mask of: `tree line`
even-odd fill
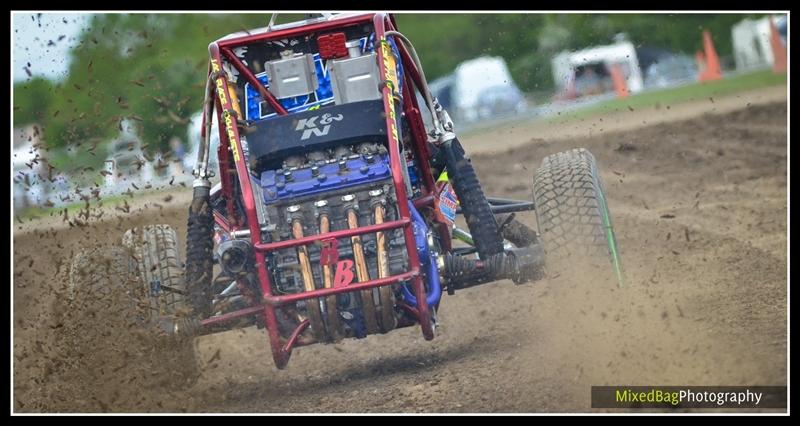
[[[201,108],[207,68],[207,47],[209,42],[233,32],[266,26],[270,18],[269,14],[98,14],[93,16],[86,30],[80,34],[77,47],[70,51],[68,76],[56,82],[41,78],[32,78],[14,85],[14,126],[37,123],[48,147],[57,149],[69,146],[98,146],[119,134],[122,118],[138,123],[139,135],[149,150],[166,150],[173,135],[185,140],[188,119]],[[398,29],[411,39],[419,54],[429,81],[449,73],[462,61],[482,55],[502,56],[508,62],[512,75],[522,90],[542,92],[554,88],[549,61],[559,51],[610,43],[615,35],[623,32],[638,46],[653,46],[690,54],[702,48],[701,31],[708,28],[712,33],[717,51],[723,58],[732,56],[731,26],[747,16],[736,14],[397,14]],[[285,15],[282,20],[299,18]]]

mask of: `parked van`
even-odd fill
[[[614,90],[611,75],[611,67],[615,65],[619,67],[630,93],[640,92],[644,86],[642,72],[638,59],[637,50],[630,41],[620,39],[616,44],[592,47],[577,51],[564,51],[553,57],[551,62],[554,81],[562,96],[568,98],[603,94]]]
[[[787,15],[773,15],[757,19],[744,19],[731,28],[734,57],[737,71],[746,71],[771,67],[774,62],[774,55],[772,50],[771,39],[770,19],[772,18],[782,42],[786,45],[787,29]]]

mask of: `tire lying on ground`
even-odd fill
[[[148,312],[147,323],[154,328],[157,320],[161,317],[181,318],[191,314],[184,275],[184,266],[181,261],[176,231],[168,225],[161,224],[129,229],[123,236],[123,245],[130,250],[136,262],[139,282],[143,287],[145,306]],[[159,343],[164,351],[165,362],[175,362],[175,371],[182,375],[181,380],[175,385],[182,386],[193,383],[199,376],[199,367],[197,357],[197,350],[194,339],[186,337],[178,338],[165,336]]]
[[[178,250],[177,236],[175,230],[168,225],[153,225],[145,227],[129,229],[123,236],[123,246],[130,250],[137,264],[138,277],[144,286],[143,291],[147,293],[147,300],[149,307],[151,321],[160,316],[184,316],[189,313],[186,286],[183,269]]]
[[[79,308],[93,302],[124,302],[114,307],[124,314],[136,314],[135,301],[142,296],[141,289],[136,287],[137,275],[137,267],[136,262],[127,249],[119,246],[97,247],[80,251],[74,256],[70,267],[68,287],[68,298],[72,305]]]
[[[592,263],[594,267],[602,267],[611,272],[616,280],[622,285],[622,273],[617,244],[602,183],[600,179],[595,158],[587,149],[579,148],[547,156],[543,160],[534,177],[533,192],[539,231],[546,254],[548,263],[552,264],[568,258],[586,260]]]
[[[98,247],[84,250],[76,254],[70,267],[68,287],[69,311],[67,342],[73,357],[78,357],[88,377],[84,379],[87,383],[118,382],[131,382],[146,388],[158,387],[175,390],[192,385],[199,377],[199,368],[194,339],[166,336],[154,323],[159,316],[181,316],[185,308],[182,290],[182,266],[179,259],[175,231],[165,224],[141,228],[135,228],[125,233],[122,246]]]

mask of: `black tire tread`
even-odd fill
[[[565,255],[579,254],[584,255],[603,255],[607,258],[611,255],[603,219],[602,204],[603,191],[594,156],[587,149],[579,148],[547,156],[543,159],[534,179],[533,188],[539,232],[543,241],[543,246],[548,254]]]
[[[112,297],[122,294],[131,301],[130,306],[134,306],[141,296],[141,289],[138,285],[137,267],[135,259],[126,248],[119,246],[95,247],[82,250],[74,255],[70,267],[68,282],[68,298],[72,303],[81,304],[91,301],[109,301]],[[119,305],[119,309],[125,309],[128,305]]]
[[[68,309],[70,313],[64,337],[69,341],[67,348],[71,350],[87,350],[100,355],[103,364],[102,354],[109,353],[118,354],[123,346],[127,350],[141,350],[140,356],[128,361],[131,371],[152,366],[153,376],[135,378],[168,389],[184,389],[196,383],[200,374],[200,368],[195,339],[167,339],[153,327],[152,301],[142,280],[142,272],[133,247],[122,245],[99,246],[82,250],[75,255],[70,266],[68,282]],[[176,241],[167,232],[160,234],[150,233],[163,241],[165,234],[173,245]],[[116,371],[100,372],[101,376],[106,374],[111,379],[117,379]],[[98,331],[102,337],[116,336],[117,338],[96,338]],[[167,269],[174,274],[175,269],[171,264]],[[90,327],[101,327],[91,332]],[[141,331],[132,332],[134,326]],[[124,244],[133,239],[128,237]]]
[[[186,288],[183,269],[181,264],[176,231],[168,225],[159,224],[127,230],[123,237],[123,245],[130,249],[139,266],[138,271],[149,301],[151,313],[156,316],[174,315],[183,315],[187,314]],[[151,293],[152,284],[157,281],[160,285],[160,291],[155,294]]]

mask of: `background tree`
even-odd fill
[[[36,123],[43,129],[44,140],[48,147],[85,149],[92,153],[120,133],[120,121],[126,118],[138,124],[138,134],[150,151],[167,151],[170,138],[176,136],[185,140],[189,119],[201,106],[207,68],[207,46],[209,42],[232,32],[266,26],[270,18],[269,14],[96,14],[80,37],[79,45],[71,51],[68,77],[55,83],[38,77],[14,85],[14,126]],[[513,77],[524,91],[548,93],[553,87],[550,60],[558,51],[611,43],[616,34],[623,32],[636,44],[665,48],[691,55],[702,46],[701,30],[710,29],[718,52],[724,60],[733,53],[729,27],[746,16],[734,14],[562,14],[398,14],[398,27],[413,41],[425,67],[429,81],[453,71],[460,62],[482,55],[502,56],[508,63]],[[293,20],[301,16],[288,14],[280,16],[279,23]],[[93,160],[100,161],[105,157],[104,153]]]

